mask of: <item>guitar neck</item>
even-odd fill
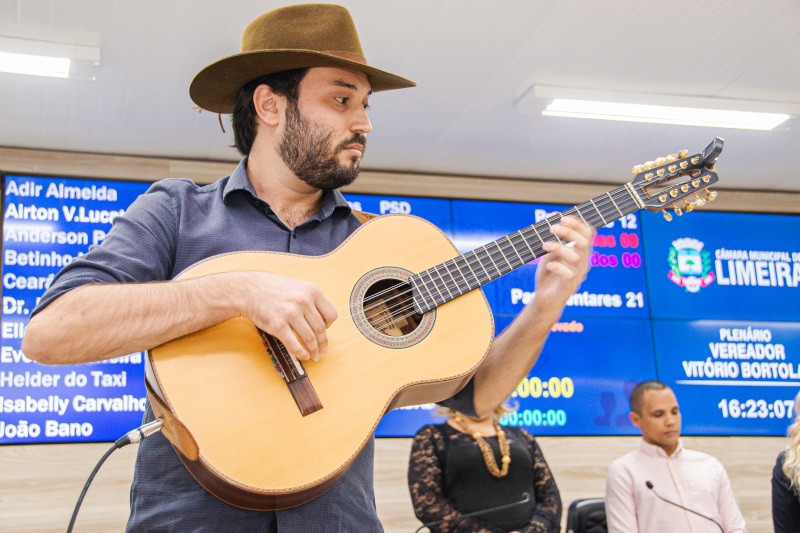
[[[543,248],[545,243],[551,241],[565,242],[550,232],[550,228],[560,222],[562,216],[569,215],[579,219],[593,230],[603,226],[641,209],[642,200],[631,186],[625,185],[560,213],[555,214],[534,224],[412,276],[411,281],[415,311],[422,314],[513,271],[547,253]]]

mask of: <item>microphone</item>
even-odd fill
[[[527,503],[530,501],[530,496],[527,492],[522,494],[523,499],[520,501],[496,507],[486,509],[467,514],[462,515],[448,519],[423,524],[413,533],[417,533],[424,528],[429,528],[446,522],[458,520],[483,514],[495,511],[507,509],[519,505]]]
[[[689,509],[671,501],[664,498],[657,493],[654,488],[653,484],[648,480],[646,483],[647,488],[651,490],[658,498],[665,502],[697,515],[710,521],[711,521],[717,525],[723,533],[725,532],[722,526],[715,520],[711,518],[693,510]]]

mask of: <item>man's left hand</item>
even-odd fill
[[[539,312],[560,314],[569,297],[578,290],[589,269],[588,258],[591,252],[591,244],[594,232],[581,220],[571,216],[564,216],[559,224],[551,227],[551,233],[557,236],[563,243],[556,241],[545,243],[544,250],[550,253],[543,257],[537,269],[536,282],[536,294],[533,304]],[[566,243],[574,243],[568,247]]]

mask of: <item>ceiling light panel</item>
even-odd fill
[[[62,78],[67,78],[69,74],[70,59],[66,58],[52,57],[35,55],[0,52],[0,72]]]
[[[523,95],[517,103],[517,110],[522,113],[550,116],[663,124],[761,130],[770,130],[783,123],[793,115],[800,114],[800,105],[792,103],[739,100],[721,98],[615,92],[545,86],[534,86]]]
[[[100,62],[100,47],[63,43],[59,43],[28,39],[0,36],[0,72],[64,78],[85,79],[96,79],[98,69]]]
[[[764,113],[739,111],[636,104],[564,99],[554,99],[541,115],[565,117],[680,125],[762,130],[770,130],[789,119],[789,114]]]

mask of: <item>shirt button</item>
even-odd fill
[[[293,232],[292,234],[293,238],[297,238],[297,232]]]

